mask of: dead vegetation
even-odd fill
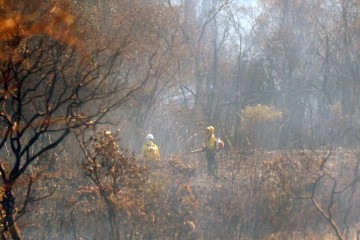
[[[287,151],[256,151],[250,155],[243,155],[233,152],[223,152],[218,155],[218,166],[217,179],[206,175],[206,161],[203,155],[173,156],[160,162],[141,162],[132,158],[121,158],[121,161],[130,161],[134,164],[145,167],[145,171],[138,175],[142,180],[140,185],[136,183],[137,179],[129,179],[109,197],[113,205],[114,218],[112,220],[117,232],[117,239],[325,239],[350,239],[356,236],[358,221],[357,216],[360,210],[356,202],[359,197],[358,184],[358,150],[342,148],[313,151],[309,150]],[[61,171],[77,173],[78,179],[71,179],[77,184],[68,184],[67,178],[58,179],[60,192],[67,192],[63,195],[58,193],[51,196],[47,202],[42,204],[45,209],[50,208],[52,212],[35,210],[20,220],[20,226],[33,219],[32,227],[26,229],[28,239],[35,239],[36,233],[42,232],[49,238],[59,235],[66,239],[71,239],[75,235],[84,239],[108,239],[110,223],[107,216],[107,209],[102,190],[85,180],[84,175],[79,173],[79,169],[66,167]],[[60,228],[55,222],[51,231],[46,223],[55,220],[62,223]],[[104,182],[112,182],[107,178],[102,178]]]

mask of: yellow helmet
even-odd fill
[[[211,132],[212,133],[214,133],[215,129],[213,126],[209,126],[205,129]]]

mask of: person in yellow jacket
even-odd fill
[[[212,126],[208,126],[205,130],[206,137],[206,141],[204,146],[202,150],[206,152],[207,164],[208,175],[215,176],[216,166],[215,153],[216,155],[216,139],[214,134],[215,130],[216,129]]]
[[[160,159],[160,152],[158,146],[152,141],[154,141],[154,137],[153,134],[148,134],[146,137],[144,145],[142,146],[141,157],[142,160],[155,160],[159,161]]]

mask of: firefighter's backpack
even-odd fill
[[[219,151],[224,149],[224,143],[220,138],[216,138],[215,141],[215,147],[216,151]]]

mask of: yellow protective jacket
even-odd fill
[[[149,140],[147,141],[146,141],[142,148],[141,157],[142,160],[160,160],[160,154],[158,146],[151,141]]]
[[[216,140],[215,136],[213,133],[208,139],[205,144],[205,146],[204,150],[208,152],[213,152],[215,151],[216,143],[215,144]]]

